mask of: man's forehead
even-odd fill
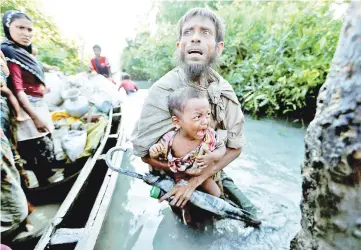
[[[202,27],[215,30],[215,25],[211,19],[207,17],[201,16],[194,16],[185,21],[185,22],[183,26],[183,30],[186,29],[198,27]]]

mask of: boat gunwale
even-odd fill
[[[115,171],[108,169],[105,178],[98,194],[90,215],[86,224],[84,228],[84,233],[82,237],[78,242],[74,250],[94,249],[100,232],[103,224],[108,213],[108,209],[110,205],[114,192],[119,174]],[[122,163],[123,159],[124,151],[119,151],[114,153],[112,160],[115,165]],[[122,137],[118,139],[116,146],[120,146],[124,144],[126,138],[124,135],[124,123],[122,123],[120,128]]]
[[[77,199],[81,193],[81,191],[89,177],[96,163],[98,158],[103,151],[108,139],[110,134],[113,121],[113,109],[114,108],[110,109],[108,117],[109,117],[107,126],[103,137],[97,149],[93,155],[88,158],[86,162],[82,168],[79,172],[78,176],[66,197],[62,203],[59,209],[52,220],[52,221],[38,242],[34,249],[35,250],[42,250],[46,248],[50,241],[52,236],[56,231],[58,227],[63,220],[67,213],[74,204]]]

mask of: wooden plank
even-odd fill
[[[110,110],[108,123],[106,128],[105,135],[102,140],[97,150],[93,156],[88,159],[84,166],[81,170],[79,175],[64,201],[61,205],[52,222],[50,226],[40,239],[34,250],[41,250],[45,249],[48,243],[50,242],[51,236],[55,231],[57,227],[62,221],[64,217],[75,201],[79,195],[84,184],[88,178],[95,164],[97,159],[102,152],[109,136],[112,123],[112,119],[111,118],[114,111]]]
[[[116,185],[118,177],[118,173],[113,171],[109,169],[109,172],[111,172],[111,177],[109,182],[108,187],[104,195],[103,200],[96,218],[95,219],[92,226],[88,232],[87,238],[83,238],[87,240],[84,248],[79,248],[79,250],[82,249],[94,249],[95,245],[103,224],[105,219],[108,212],[109,206],[111,202]],[[123,152],[120,154],[124,154]],[[77,247],[76,250],[78,250]]]
[[[78,243],[75,250],[92,249],[94,248],[97,239],[103,223],[107,214],[108,210],[114,191],[116,184],[118,173],[113,171],[110,168],[107,172],[107,179],[103,183],[101,191],[98,195],[97,200],[93,208],[85,228],[87,233]],[[124,152],[116,152],[112,161],[115,164],[121,164],[122,162]],[[117,146],[124,144],[126,138],[125,137],[122,132],[122,139],[117,141]],[[121,129],[124,130],[123,125]]]
[[[122,134],[120,133],[122,129],[123,130],[124,125],[122,123],[123,116],[121,115],[120,116],[120,122],[119,120],[120,124],[119,122],[120,126],[119,124],[116,134]],[[120,113],[119,114],[122,114],[121,109],[122,111],[122,106],[120,106]],[[113,120],[114,122],[114,119]]]
[[[93,206],[87,222],[85,226],[85,228],[88,228],[92,226],[94,220],[97,215],[98,211],[101,206],[103,199],[104,194],[107,192],[108,185],[110,180],[111,174],[108,169],[101,187]],[[118,163],[118,161],[117,156],[119,155],[114,154],[115,158],[115,160],[112,159],[112,162],[116,164]],[[118,141],[115,146],[119,145],[119,141]],[[105,159],[106,154],[103,154],[104,158]]]
[[[105,160],[106,158],[106,154],[103,154],[99,156],[97,160]]]

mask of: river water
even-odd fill
[[[301,180],[300,167],[303,160],[304,150],[303,138],[306,130],[285,122],[272,120],[255,120],[247,116],[244,131],[247,143],[240,157],[225,168],[225,172],[232,177],[235,182],[256,206],[259,210],[259,216],[263,222],[260,229],[244,228],[242,222],[226,219],[208,223],[202,228],[193,228],[183,225],[181,221],[171,210],[165,202],[161,204],[149,196],[150,187],[141,181],[125,176],[119,175],[116,187],[110,207],[95,248],[99,250],[152,250],[169,249],[173,250],[184,249],[210,250],[217,249],[245,249],[249,250],[288,249],[290,241],[300,228],[300,221],[301,215],[299,207],[301,195]],[[125,134],[129,136],[139,115],[147,90],[141,90],[129,97],[124,107],[123,117],[126,123]],[[132,155],[130,147],[123,160],[123,167],[140,172],[147,172],[147,167],[139,158]]]

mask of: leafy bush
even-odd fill
[[[314,113],[315,102],[319,88],[324,83],[337,43],[341,22],[337,20],[333,20],[329,5],[322,5],[317,3],[305,5],[297,2],[285,4],[276,2],[266,3],[242,3],[236,2],[229,6],[219,6],[219,14],[226,17],[228,31],[225,42],[226,47],[221,68],[222,73],[225,77],[234,87],[242,103],[245,110],[250,112],[254,115],[265,115],[280,116],[287,115],[300,118],[312,119],[313,114],[304,114],[310,104]]]
[[[131,74],[134,79],[143,79],[156,80],[173,68],[172,60],[172,56],[174,49],[174,45],[176,41],[174,33],[174,28],[169,24],[164,24],[155,36],[150,36],[149,33],[140,33],[135,40],[127,40],[128,45],[124,50],[122,56],[123,67]]]
[[[333,19],[329,2],[309,2],[305,4],[301,2],[234,2],[220,2],[211,5],[219,15],[224,18],[226,25],[226,34],[225,47],[219,68],[220,72],[233,86],[242,104],[245,111],[255,115],[284,116],[308,120],[312,119],[315,111],[315,103],[319,88],[324,83],[336,47],[341,26],[341,21]],[[128,45],[124,50],[122,60],[124,66],[131,74],[139,78],[145,78],[153,81],[158,79],[172,68],[171,62],[175,47],[176,29],[174,20],[178,20],[181,14],[185,12],[184,7],[191,7],[178,2],[174,9],[166,2],[161,6],[158,21],[158,30],[154,35],[149,32],[141,33],[133,40],[128,41]]]

